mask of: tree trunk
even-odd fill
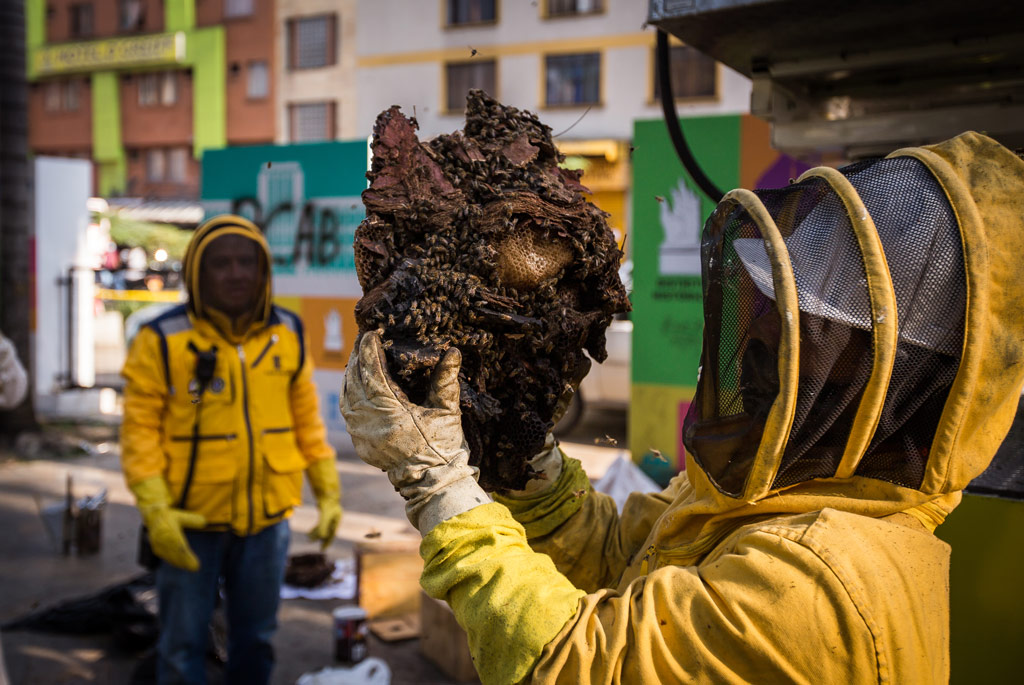
[[[0,434],[11,435],[38,428],[32,403],[30,340],[30,331],[33,297],[32,211],[33,207],[32,168],[29,157],[28,138],[25,21],[25,4],[23,0],[0,0],[0,329],[14,344],[23,363],[30,374],[30,389],[27,399],[15,409],[0,413]]]

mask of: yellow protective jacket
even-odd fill
[[[294,506],[301,503],[302,472],[317,459],[334,459],[334,452],[327,442],[301,320],[294,313],[270,303],[269,250],[258,228],[240,217],[218,217],[202,225],[191,240],[184,264],[190,303],[174,308],[148,323],[135,338],[122,373],[126,381],[121,441],[123,470],[129,485],[158,475],[166,479],[177,507],[206,516],[209,529],[229,529],[239,535],[251,535],[290,516]],[[203,307],[198,285],[203,246],[224,233],[240,234],[257,242],[263,250],[264,291],[252,323],[242,332],[224,331],[229,325],[224,316]],[[197,351],[207,351],[217,349],[214,376],[200,399],[195,395]]]
[[[873,366],[843,445],[839,445],[834,473],[778,485],[800,384],[800,308],[785,243],[767,213],[747,194],[732,192],[722,205],[745,206],[757,221],[775,268],[774,295],[782,323],[778,391],[752,459],[731,461],[714,476],[689,452],[686,469],[659,495],[632,495],[620,516],[610,498],[593,491],[578,462],[564,458],[562,475],[551,489],[531,497],[502,497],[439,524],[422,540],[423,586],[431,596],[448,600],[467,635],[483,683],[866,683],[935,683],[949,680],[949,547],[932,533],[959,502],[962,489],[985,469],[1012,422],[1024,377],[1024,324],[1017,287],[1024,279],[1024,162],[991,139],[970,132],[939,145],[898,151],[891,156],[917,159],[937,181],[957,216],[967,291],[961,356],[929,443],[916,452],[922,459],[916,483],[908,484],[889,474],[867,474],[860,462],[885,406],[898,340],[892,285],[871,222],[855,194],[829,171],[814,171],[834,186],[850,212],[862,251],[872,309]]]

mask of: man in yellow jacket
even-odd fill
[[[986,468],[1012,423],[1024,378],[1024,323],[1019,292],[1024,273],[1024,161],[985,135],[967,133],[938,145],[900,150],[882,160],[809,171],[785,190],[729,192],[706,224],[703,237],[704,345],[696,394],[685,422],[686,468],[661,494],[631,496],[620,515],[610,498],[594,492],[578,461],[565,457],[553,442],[532,463],[543,476],[521,492],[488,494],[478,486],[460,425],[459,350],[452,348],[439,363],[425,404],[412,404],[389,376],[378,333],[364,333],[346,373],[343,413],[360,458],[383,469],[407,502],[407,514],[424,536],[422,585],[431,596],[448,601],[466,632],[483,683],[935,683],[949,679],[949,547],[932,532],[959,503],[962,489]]]
[[[310,537],[329,545],[341,520],[340,487],[332,449],[327,443],[302,324],[296,315],[271,303],[270,252],[259,228],[240,216],[221,215],[206,222],[192,236],[183,265],[189,303],[170,310],[146,325],[135,339],[123,372],[126,381],[122,447],[123,470],[143,517],[154,554],[162,560],[157,570],[161,632],[158,647],[158,683],[204,683],[209,621],[223,580],[228,624],[227,683],[268,683],[274,659],[271,644],[290,535],[287,520],[301,500],[302,474],[307,474],[321,516]]]

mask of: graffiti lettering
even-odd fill
[[[267,235],[271,245],[275,267],[289,267],[304,264],[315,267],[326,267],[332,265],[342,252],[346,238],[342,230],[342,219],[334,209],[329,207],[317,207],[313,201],[307,201],[301,207],[294,232],[290,239],[290,250],[281,250],[282,245],[274,240],[274,236]],[[247,196],[233,199],[230,212],[251,219],[266,235],[269,227],[272,231],[276,221],[292,215],[296,208],[291,202],[285,201],[265,212],[257,197]]]

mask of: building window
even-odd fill
[[[93,5],[90,3],[80,3],[70,5],[70,23],[69,32],[71,37],[76,38],[83,38],[90,37],[94,34],[93,11]]]
[[[289,53],[289,66],[293,69],[303,69],[325,67],[336,63],[336,16],[332,14],[292,19],[288,20]]]
[[[545,104],[549,106],[593,105],[600,103],[600,81],[601,53],[580,53],[582,54],[550,55],[545,58],[546,76],[546,87]]]
[[[167,156],[167,175],[166,180],[170,182],[182,184],[186,182],[188,174],[188,162],[189,152],[188,148],[182,147],[169,149]]]
[[[139,77],[138,94],[138,106],[147,107],[160,105],[167,106],[174,105],[177,101],[177,74],[173,72],[146,73]]]
[[[177,101],[177,74],[174,72],[165,72],[160,75],[160,104],[166,106],[174,105]]]
[[[334,102],[328,102],[312,103],[295,104],[289,105],[290,115],[290,134],[291,142],[312,142],[334,139]]]
[[[58,112],[62,110],[63,104],[63,83],[58,81],[46,82],[44,89],[44,110],[50,112]]]
[[[64,83],[64,111],[77,111],[79,108],[79,96],[80,82],[76,79],[70,79]]]
[[[601,12],[603,8],[603,0],[547,0],[547,17],[558,17],[591,14]]]
[[[166,159],[165,150],[158,148],[153,148],[146,151],[146,177],[148,182],[164,182],[166,175]]]
[[[253,15],[253,0],[224,0],[224,14],[225,18],[230,18],[247,17]]]
[[[50,81],[44,84],[44,109],[48,112],[67,112],[79,110],[80,90],[81,84],[79,79],[72,78],[67,80]]]
[[[144,26],[145,20],[145,6],[143,0],[120,0],[119,7],[119,26],[120,30],[125,31],[141,30]]]
[[[492,96],[496,96],[496,64],[494,60],[476,60],[469,62],[451,63],[446,65],[446,76],[447,92],[446,107],[449,112],[461,112],[465,106],[467,92],[471,89],[476,88],[483,90]]]
[[[492,22],[496,21],[496,0],[447,0],[447,26],[454,26]]]
[[[675,99],[690,98],[712,98],[717,96],[717,66],[714,60],[691,46],[670,46],[670,66],[672,93]],[[653,90],[655,99],[660,98],[660,81],[655,67],[654,72],[654,86]]]
[[[269,75],[268,66],[266,61],[254,61],[249,63],[247,77],[247,97],[250,99],[264,99],[268,97],[269,93]]]
[[[155,106],[159,100],[159,85],[158,74],[144,74],[138,77],[138,104],[142,107]]]

